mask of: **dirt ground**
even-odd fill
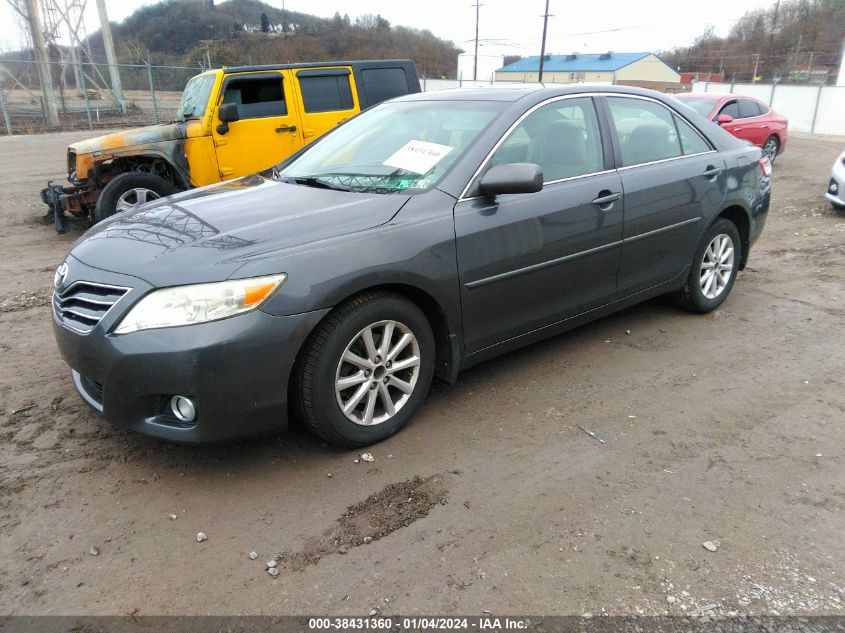
[[[276,437],[205,447],[176,446],[113,429],[82,405],[53,341],[48,303],[52,273],[80,231],[61,237],[42,223],[38,190],[49,177],[62,178],[65,145],[86,133],[0,138],[0,161],[5,179],[0,204],[0,614],[370,614],[458,613],[635,614],[712,612],[845,614],[845,214],[833,212],[823,197],[829,170],[845,139],[795,136],[775,166],[773,203],[767,227],[727,302],[714,315],[692,316],[656,300],[467,371],[454,387],[437,386],[415,421],[399,435],[371,449],[374,461],[328,447],[299,429]],[[277,556],[275,578],[265,568]]]

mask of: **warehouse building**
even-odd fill
[[[620,53],[608,52],[601,54],[546,55],[544,59],[543,81],[550,83],[604,83],[635,82],[680,83],[680,74],[652,53]],[[496,80],[531,83],[538,81],[540,56],[531,56],[502,67],[496,71]]]

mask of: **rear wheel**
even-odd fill
[[[765,156],[768,157],[769,161],[773,164],[778,154],[780,144],[778,139],[774,134],[766,139],[762,147],[762,150]]]
[[[722,218],[715,222],[705,234],[695,254],[692,266],[685,285],[675,296],[680,305],[687,310],[698,313],[711,312],[724,302],[731,290],[738,272],[741,255],[740,236],[735,224],[728,219]]]
[[[365,446],[385,439],[406,425],[427,395],[433,375],[435,352],[434,336],[427,319],[417,306],[395,293],[375,292],[359,295],[335,309],[310,337],[297,368],[292,398],[300,418],[309,429],[330,443],[345,447]]]
[[[156,175],[140,172],[128,172],[119,175],[110,180],[101,193],[97,201],[93,216],[94,222],[99,222],[117,213],[134,209],[148,202],[176,193],[179,189],[169,182]]]

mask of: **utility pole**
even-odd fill
[[[538,82],[542,84],[543,78],[544,62],[546,42],[548,17],[550,17],[549,12],[549,0],[546,0],[545,7],[542,38],[540,60],[539,65]]]
[[[101,32],[103,40],[109,72],[112,93],[122,113],[126,113],[126,107],[123,96],[122,85],[119,71],[114,50],[114,45],[106,8],[105,0],[97,0],[96,2],[101,24]]]
[[[282,61],[287,64],[287,44],[286,37],[287,27],[285,7],[285,0],[282,0]]]
[[[57,106],[54,93],[45,37],[42,28],[37,0],[26,0],[27,18],[31,35],[34,55],[37,62],[44,104],[45,119],[48,125],[55,127],[60,125]]]
[[[778,20],[779,16],[780,0],[777,0],[773,14],[773,19],[771,27],[771,31],[769,37],[768,49],[766,61],[767,70],[771,71],[774,84],[774,67],[772,53],[773,55],[773,43]]]
[[[479,0],[471,6],[475,6],[476,10],[475,42],[474,55],[473,81],[477,81],[478,54],[479,32],[479,26],[480,6],[482,6]]]
[[[809,53],[809,57],[807,73],[807,78],[808,84],[812,82],[812,65],[813,61],[814,51],[810,51]]]

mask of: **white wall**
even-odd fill
[[[845,86],[807,86],[760,84],[738,84],[707,82],[697,82],[693,88],[693,92],[733,93],[757,98],[788,119],[790,131],[839,135],[845,135]]]
[[[841,55],[841,59],[840,68],[837,81],[837,86],[845,86],[845,41],[843,41],[843,46]]]

